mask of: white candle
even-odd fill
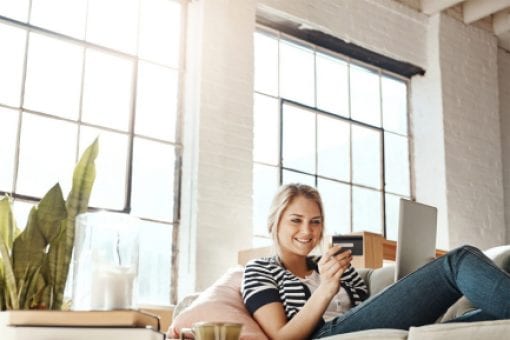
[[[127,309],[133,307],[133,288],[136,272],[130,268],[114,266],[100,266],[92,273],[92,284],[91,305],[92,309],[101,310]]]

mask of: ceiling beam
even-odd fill
[[[422,12],[429,15],[434,14],[453,6],[464,1],[465,0],[421,0],[420,3]]]
[[[510,6],[510,0],[470,0],[463,3],[463,7],[464,23],[469,24],[492,14],[500,11]]]
[[[510,10],[506,10],[508,11],[503,11],[495,14],[493,18],[493,28],[495,35],[499,35],[505,32],[509,32],[510,30]]]

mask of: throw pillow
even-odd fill
[[[196,322],[204,321],[215,322],[227,322],[242,323],[243,327],[240,340],[267,340],[267,337],[258,324],[252,317],[245,307],[240,291],[241,283],[244,270],[242,266],[238,266],[230,269],[211,286],[204,291],[185,309],[177,315],[168,331],[169,338],[179,338],[179,333],[181,328],[189,328]]]

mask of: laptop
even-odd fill
[[[405,199],[400,199],[398,234],[396,253],[395,282],[398,280],[434,259],[436,248],[437,214],[437,208]]]

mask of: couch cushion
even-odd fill
[[[411,327],[408,338],[410,340],[423,340],[446,339],[450,340],[483,339],[507,339],[510,332],[510,320],[499,320],[497,321],[469,322],[459,323],[437,324],[419,327]]]
[[[389,286],[394,283],[394,279],[395,267],[394,265],[389,265],[383,267],[372,270],[368,273],[365,281],[368,286],[370,295],[371,296],[375,295]]]
[[[260,327],[248,312],[244,304],[240,291],[241,283],[244,270],[242,266],[237,266],[227,271],[224,275],[192,301],[190,305],[177,315],[169,329],[168,334],[169,338],[178,338],[180,329],[190,327],[196,322],[204,321],[219,322],[226,322],[243,323],[243,328],[241,334],[241,340],[267,340],[267,337]]]
[[[323,338],[321,339],[326,340],[346,340],[367,339],[390,340],[404,340],[408,338],[408,332],[403,330],[395,329],[373,329],[371,330],[359,331],[355,332],[336,335]]]

